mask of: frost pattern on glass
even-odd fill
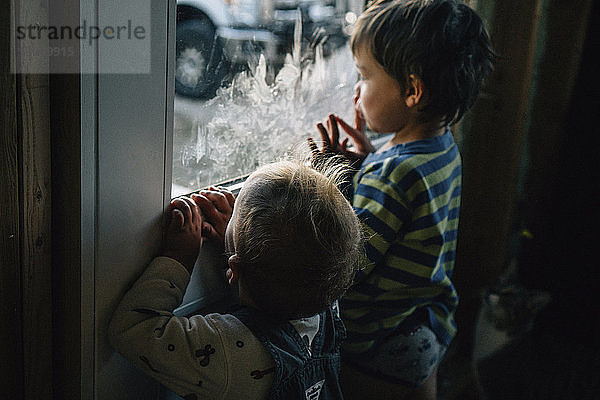
[[[301,59],[298,39],[292,53],[287,55],[284,65],[271,84],[267,83],[267,65],[262,54],[257,65],[236,76],[229,87],[219,89],[215,98],[205,102],[194,102],[176,107],[175,118],[173,185],[173,196],[250,173],[259,166],[275,160],[301,146],[305,146],[306,137],[312,136],[316,140],[321,140],[316,127],[317,122],[324,121],[329,113],[336,113],[350,122],[353,117],[353,88],[357,80],[357,74],[349,47],[345,46],[337,50],[328,57],[323,57],[321,45],[316,45],[314,59]]]

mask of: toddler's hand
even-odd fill
[[[367,155],[375,150],[365,133],[365,123],[359,111],[355,108],[355,122],[356,128],[351,126],[338,116],[330,114],[326,123],[327,129],[322,123],[316,124],[322,138],[323,146],[321,150],[319,150],[313,139],[309,137],[308,144],[312,152],[313,160],[328,154],[341,154],[350,161],[352,165],[360,164]],[[339,144],[339,130],[338,123],[347,134],[353,139],[354,145],[353,151],[348,149],[348,137]]]
[[[223,245],[225,237],[225,232],[232,215],[235,199],[232,193],[223,187],[211,187],[201,190],[194,199],[207,219],[203,226],[203,235],[208,238],[216,240]]]
[[[200,210],[193,198],[197,195],[192,195],[192,198],[184,196],[172,200],[168,210],[169,223],[167,229],[162,255],[172,258],[179,262],[191,273],[193,268],[203,241],[202,234],[203,218]]]

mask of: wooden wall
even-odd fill
[[[2,33],[0,56],[2,60],[11,60],[2,64],[1,90],[2,134],[0,184],[2,188],[2,252],[4,261],[2,266],[0,306],[5,327],[2,331],[4,345],[2,352],[2,379],[6,378],[9,392],[15,391],[17,398],[52,398],[52,306],[50,218],[51,219],[49,80],[49,74],[12,74],[11,65],[18,71],[30,61],[26,55],[47,51],[48,43],[41,40],[33,42],[26,52],[17,51],[9,39],[11,25],[10,18],[13,14],[18,22],[20,15],[27,16],[27,20],[47,24],[49,12],[40,2],[19,2],[14,0],[2,8],[0,29]]]
[[[0,332],[0,379],[2,383],[0,389],[5,393],[15,394],[18,399],[22,396],[23,386],[23,363],[21,355],[23,351],[22,338],[23,326],[21,317],[22,315],[20,235],[20,209],[19,192],[20,188],[19,165],[19,142],[16,99],[17,93],[17,80],[15,75],[11,74],[11,64],[6,62],[0,62],[0,125],[2,129],[0,140],[0,253],[2,261],[0,268],[0,319],[4,324]],[[9,41],[11,7],[0,7],[0,60],[14,60],[14,55]]]

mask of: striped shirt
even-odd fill
[[[459,299],[451,279],[455,257],[461,190],[461,158],[449,129],[443,135],[435,137],[397,145],[383,152],[370,154],[364,161],[353,182],[354,191],[352,204],[366,230],[367,242],[365,246],[368,263],[356,276],[355,283],[342,299],[341,308],[348,335],[344,348],[347,354],[364,353],[399,327],[408,328],[421,324],[429,325],[442,344],[449,345],[456,332],[454,313]]]

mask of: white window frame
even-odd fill
[[[122,295],[140,274],[159,249],[162,238],[162,215],[169,203],[171,194],[172,142],[174,91],[174,49],[176,0],[129,0],[138,2],[140,9],[151,7],[150,35],[151,39],[151,72],[139,74],[99,74],[98,65],[113,61],[95,42],[91,47],[81,43],[81,71],[97,72],[80,76],[81,116],[81,293],[81,399],[159,399],[160,386],[114,352],[107,340],[106,334],[111,315]],[[111,3],[107,0],[80,0],[80,20],[95,21]]]

